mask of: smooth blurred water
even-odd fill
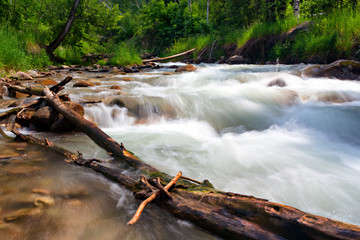
[[[67,74],[74,74],[75,79],[86,79],[98,83],[95,87],[84,89],[68,87],[63,92],[69,92],[73,101],[80,102],[100,100],[104,103],[85,104],[86,117],[94,122],[117,141],[121,142],[143,160],[164,172],[174,175],[181,170],[185,176],[201,180],[208,179],[217,189],[251,195],[292,206],[311,213],[359,225],[360,219],[360,83],[355,81],[344,81],[321,78],[308,78],[301,76],[305,65],[288,66],[282,65],[259,66],[255,65],[199,65],[196,72],[167,75],[173,69],[163,68],[147,73],[127,74],[133,81],[120,81],[125,76],[99,73],[68,73],[58,76],[59,81]],[[79,224],[79,230],[69,227],[65,235],[50,233],[51,239],[88,239],[118,239],[121,235],[125,239],[210,239],[214,237],[197,229],[189,223],[179,221],[155,206],[150,207],[140,225],[129,228],[126,224],[136,209],[138,203],[130,193],[89,170],[60,163],[53,164],[52,157],[45,159],[51,167],[50,175],[56,174],[55,182],[65,189],[75,183],[82,186],[90,192],[89,197],[83,200],[81,210],[70,207],[71,214],[63,213],[61,221],[76,215],[74,225]],[[87,157],[107,158],[106,153],[82,134],[45,134],[53,141],[73,151],[81,151]],[[267,87],[274,78],[286,81],[286,87]],[[121,86],[121,90],[109,89],[114,85]],[[30,232],[27,236],[39,236]]]

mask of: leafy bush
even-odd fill
[[[141,58],[139,56],[139,52],[129,43],[121,42],[114,47],[113,52],[114,56],[107,62],[111,65],[116,65],[125,66],[133,64],[141,64],[142,62]]]

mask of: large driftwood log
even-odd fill
[[[158,172],[158,170],[147,164],[141,161],[130,153],[126,151],[124,155],[124,147],[118,143],[105,133],[93,123],[87,120],[80,115],[76,112],[72,110],[67,108],[61,101],[57,95],[53,93],[46,87],[44,87],[44,93],[48,102],[58,111],[72,123],[77,126],[94,141],[94,142],[107,151],[113,156],[124,160],[130,165],[139,169],[143,171],[152,172]]]
[[[199,185],[191,183],[185,180],[179,180],[171,192],[171,198],[162,198],[154,200],[158,205],[167,209],[178,217],[192,221],[193,223],[221,236],[231,239],[343,239],[360,239],[360,226],[349,224],[306,213],[294,208],[284,205],[270,202],[266,200],[238,194],[221,192],[204,184]],[[94,139],[100,146],[104,145],[107,151],[119,151],[115,154],[132,166],[141,170],[152,176],[161,176],[164,182],[169,182],[169,176],[135,158],[121,146],[95,126],[66,108],[55,95],[45,88],[44,92],[48,101],[66,117]],[[150,188],[141,181],[137,181],[124,175],[118,170],[106,167],[94,161],[84,160],[79,157],[74,157],[73,161],[80,165],[89,167],[135,192],[145,192]],[[52,143],[45,141],[40,141],[41,145],[49,147],[54,147]],[[98,143],[104,140],[106,145]],[[67,154],[61,153],[68,158]]]
[[[195,48],[192,49],[187,51],[174,55],[162,58],[158,58],[148,59],[142,60],[143,63],[153,62],[157,62],[162,61],[173,59],[178,57],[186,55],[195,51],[197,49]]]

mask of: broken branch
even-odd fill
[[[155,199],[160,195],[160,191],[158,191],[154,193],[149,197],[141,203],[133,217],[127,224],[130,225],[132,225],[136,223],[140,217],[140,216],[147,204],[154,200]],[[180,177],[181,177],[182,173],[181,170],[164,188],[165,191],[169,190],[171,186],[173,186]]]

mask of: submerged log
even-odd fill
[[[152,62],[156,62],[168,60],[176,58],[182,56],[186,55],[195,51],[197,49],[195,48],[192,49],[187,51],[174,55],[162,58],[160,58],[146,59],[141,62],[145,63]]]
[[[230,239],[348,239],[360,239],[360,226],[350,224],[303,212],[295,208],[280,204],[270,202],[266,200],[238,194],[222,192],[210,187],[205,183],[199,185],[180,178],[171,192],[171,197],[155,199],[155,203],[171,212],[177,217],[188,220],[201,227],[211,232]],[[71,121],[80,127],[98,144],[105,149],[126,162],[133,167],[145,172],[152,177],[161,177],[165,184],[171,180],[168,175],[159,171],[135,157],[121,145],[117,143],[93,124],[67,109],[55,95],[45,88],[44,92],[49,102]],[[137,181],[130,177],[124,175],[120,170],[107,167],[93,160],[86,160],[80,155],[70,153],[63,149],[57,147],[49,141],[40,140],[32,142],[55,150],[79,165],[89,167],[110,179],[117,182],[136,193],[147,191],[153,188],[141,181]],[[26,142],[34,138],[29,138],[16,137]]]

